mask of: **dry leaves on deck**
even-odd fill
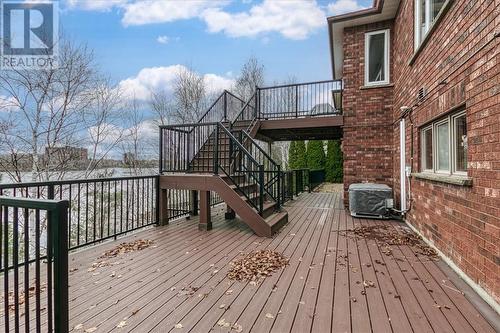
[[[131,252],[139,251],[147,248],[153,244],[153,240],[148,240],[140,239],[135,241],[126,243],[122,243],[117,246],[114,248],[107,251],[100,257],[98,258],[110,258],[115,257],[119,255]]]
[[[368,226],[363,226],[352,229],[345,230],[346,235],[352,234],[357,237],[377,241],[381,249],[381,252],[387,255],[392,255],[392,248],[389,246],[394,246],[405,245],[413,248],[416,254],[423,255],[431,259],[437,259],[438,257],[436,251],[423,242],[421,237],[416,234],[401,229],[386,225],[372,225]]]
[[[270,276],[272,272],[284,267],[288,264],[288,259],[284,257],[281,253],[269,250],[257,250],[249,253],[242,258],[236,260],[231,263],[231,267],[227,275],[229,279],[241,281],[243,280],[252,281],[258,280]]]
[[[11,311],[15,311],[15,295],[14,291],[9,291],[8,295],[9,303],[9,310]],[[17,304],[20,306],[24,304],[25,300],[25,292],[26,291],[22,290],[18,292],[18,299]],[[36,295],[36,286],[31,285],[28,289],[28,296],[30,299]],[[40,293],[42,293],[47,289],[47,285],[44,283],[40,285]]]

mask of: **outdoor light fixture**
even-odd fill
[[[338,111],[342,110],[342,91],[340,90],[332,90],[332,94],[334,106],[335,110]]]

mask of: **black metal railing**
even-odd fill
[[[0,185],[0,195],[19,198],[67,200],[69,204],[68,217],[68,241],[69,249],[74,249],[119,236],[126,233],[156,224],[158,220],[157,204],[158,188],[158,176],[138,176],[132,177],[86,179],[27,183],[5,184]],[[175,211],[171,214],[172,218],[179,216],[184,213],[182,200],[183,196],[171,196],[173,201],[171,206]]]
[[[238,113],[241,110],[245,103],[242,99],[228,91],[224,90],[224,92],[220,95],[200,118],[197,123],[203,123],[226,122],[232,120]]]
[[[306,168],[302,168],[304,169],[294,169],[292,170],[293,174],[293,188],[295,195],[299,195],[298,194],[306,191],[311,192],[312,188],[311,187],[311,179],[310,174],[311,170]]]
[[[171,149],[163,148],[161,173],[176,172],[194,172],[226,175],[234,186],[237,191],[241,193],[252,206],[261,212],[264,198],[264,185],[265,179],[264,166],[257,161],[223,123],[203,123],[166,126],[161,127],[162,139],[164,143],[163,147],[174,142],[178,147],[174,153]]]
[[[281,171],[281,166],[274,161],[271,157],[261,146],[261,145],[250,136],[246,130],[239,130],[234,132],[236,137],[238,137],[241,143],[258,163],[263,166],[264,172],[264,180],[263,184],[264,192],[268,199],[276,202],[276,207],[279,211],[282,203],[281,188],[281,184],[283,181],[283,175]]]
[[[220,143],[215,145],[214,158],[214,174],[218,174],[221,172],[228,177],[234,186],[236,191],[243,195],[249,204],[255,208],[262,215],[265,198],[265,172],[264,165],[259,163],[241,142],[223,124],[219,123],[215,132],[215,141]],[[228,150],[222,151],[218,147],[227,147]]]
[[[256,95],[257,118],[262,119],[287,119],[292,118],[322,116],[341,114],[342,90],[342,80],[330,80],[323,81],[275,86],[257,88]]]
[[[251,127],[255,122],[258,118],[258,94],[256,89],[256,91],[245,104],[235,118],[231,122],[230,128],[235,127],[236,124],[243,122],[249,122],[244,128],[248,133]]]
[[[14,331],[18,332],[22,330],[27,331],[64,333],[69,331],[68,318],[69,307],[68,290],[68,224],[67,220],[69,205],[68,200],[47,200],[4,197],[0,197],[0,268],[3,275],[3,322],[4,332]]]
[[[189,164],[195,157],[199,155],[201,149],[208,143],[214,132],[215,126],[218,122],[228,122],[237,116],[239,112],[245,104],[243,100],[228,91],[224,91],[200,118],[197,123],[160,126],[160,172],[179,171],[183,171],[187,172]],[[203,172],[203,162],[190,171]],[[209,157],[210,151],[205,151],[205,156]]]
[[[314,170],[309,170],[310,184],[312,190],[322,183],[325,182],[326,176],[326,174],[325,169],[316,169]]]

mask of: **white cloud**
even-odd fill
[[[146,24],[170,22],[178,20],[194,18],[200,16],[203,11],[208,8],[212,8],[224,5],[228,3],[228,1],[215,0],[191,0],[187,1],[165,0],[147,0],[143,1],[138,1],[124,5],[123,7],[125,11],[122,22],[125,26],[132,25],[142,25]]]
[[[163,89],[168,92],[172,91],[177,75],[181,71],[188,70],[184,65],[171,65],[171,66],[161,67],[152,67],[143,69],[134,77],[127,78],[119,83],[119,87],[123,92],[124,96],[130,98],[134,97],[141,100],[149,99],[151,90],[159,89]],[[210,73],[203,75],[208,92],[217,92],[221,90],[230,88],[234,83],[233,79]]]
[[[10,112],[19,110],[20,105],[19,104],[15,98],[11,96],[8,96],[0,95],[0,112]]]
[[[206,22],[209,32],[214,33],[223,32],[229,36],[234,37],[240,37],[244,36],[251,37],[270,32],[277,32],[290,39],[305,39],[313,32],[318,29],[326,26],[325,19],[325,14],[319,7],[315,1],[305,1],[299,0],[281,1],[265,0],[260,4],[252,6],[248,12],[232,13],[226,12],[219,8],[208,8],[203,12],[202,17]]]
[[[167,44],[170,40],[170,38],[169,37],[165,35],[162,35],[157,37],[157,42],[161,44]]]
[[[357,0],[338,0],[332,3],[330,3],[327,7],[328,11],[330,15],[338,15],[363,9],[364,7],[359,4],[358,4]]]
[[[235,13],[223,9],[231,2],[227,0],[187,0],[183,1],[173,0],[67,0],[69,8],[102,11],[118,8],[123,16],[122,25],[127,26],[172,22],[179,20],[200,19],[206,23],[208,31],[212,33],[223,33],[232,37],[251,37],[276,32],[289,39],[305,39],[316,30],[326,26],[325,21],[325,9],[332,13],[344,12],[361,8],[355,0],[337,0],[326,7],[318,5],[317,1],[295,0],[278,1],[274,0],[264,0],[257,4],[252,4],[248,10]]]
[[[229,78],[222,77],[215,74],[205,74],[204,76],[204,80],[206,87],[208,93],[214,93],[219,92],[226,89],[226,90],[230,88],[234,85],[234,80]]]

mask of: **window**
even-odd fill
[[[420,45],[431,28],[436,19],[447,1],[448,0],[415,0],[414,4],[415,26],[414,30],[415,32],[415,49]]]
[[[365,34],[365,86],[384,84],[389,84],[389,30],[380,31],[370,32]]]
[[[428,170],[432,171],[433,169],[433,144],[432,127],[429,127],[423,130],[422,141],[423,152],[422,159],[423,170]]]
[[[467,166],[467,137],[466,118],[464,113],[453,118],[453,123],[455,136],[454,141],[455,161],[455,172],[466,172]]]
[[[449,125],[448,120],[436,125],[437,135],[437,171],[448,171],[449,169],[450,145],[449,134]]]
[[[466,175],[467,169],[467,135],[466,116],[465,111],[462,111],[435,122],[421,130],[421,166],[422,171],[449,174]]]

